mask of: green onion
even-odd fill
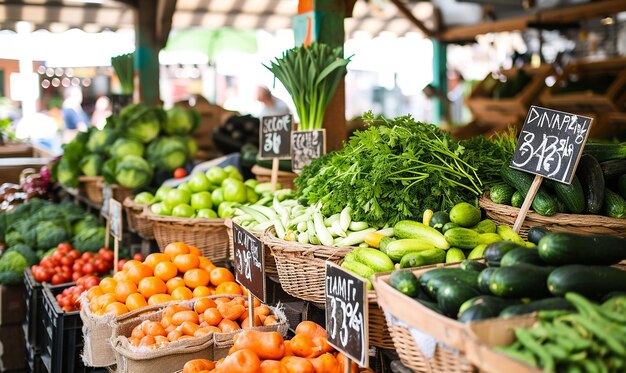
[[[120,82],[122,89],[122,94],[132,94],[134,89],[134,53],[125,54],[116,56],[111,58],[111,63]]]
[[[323,120],[326,109],[346,71],[346,66],[350,61],[350,57],[346,59],[342,58],[343,52],[342,47],[332,48],[328,45],[314,42],[307,46],[296,47],[285,51],[281,57],[271,62],[271,66],[263,65],[274,74],[275,78],[281,81],[293,99],[300,121],[299,130],[305,130],[322,129]]]

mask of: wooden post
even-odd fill
[[[543,179],[543,177],[539,175],[536,175],[519,212],[513,227],[513,230],[518,234],[524,221],[528,211],[541,184]]]
[[[271,180],[271,187],[272,191],[276,191],[276,187],[278,175],[279,167],[279,158],[273,158],[272,162],[271,177],[270,182]]]

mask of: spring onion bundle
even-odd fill
[[[134,53],[122,54],[124,55],[115,56],[111,58],[111,63],[119,79],[122,89],[122,94],[132,94],[134,89]]]

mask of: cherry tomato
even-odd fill
[[[94,267],[97,273],[104,274],[106,273],[108,269],[108,265],[107,262],[99,258],[97,259],[96,259],[94,263]]]
[[[94,273],[95,269],[94,265],[91,263],[86,263],[83,267],[83,273],[87,274],[89,275]]]
[[[101,257],[107,261],[113,261],[114,259],[114,254],[112,251],[105,248],[101,248],[103,249],[100,249],[99,254]]]
[[[58,285],[64,283],[63,277],[62,276],[58,274],[54,274],[51,279],[51,280],[52,285]]]
[[[143,258],[141,254],[139,253],[137,253],[133,255],[133,259],[139,261],[143,261]]]
[[[122,271],[123,269],[124,264],[129,260],[126,259],[122,259],[118,261],[118,271]]]
[[[92,258],[93,257],[93,253],[89,252],[86,252],[81,255],[82,260],[83,259],[88,260]]]
[[[81,274],[78,272],[73,272],[72,275],[72,281],[76,282],[78,280],[81,278]]]
[[[173,175],[175,179],[177,179],[184,178],[187,174],[186,170],[183,168],[176,168],[174,171]]]
[[[81,255],[79,251],[77,250],[72,250],[68,253],[69,255],[69,256],[75,260],[81,257]]]
[[[52,259],[56,260],[56,261],[60,262],[64,256],[64,253],[63,253],[57,249],[57,250],[53,252],[52,257]]]
[[[57,251],[61,252],[63,254],[68,253],[72,248],[70,244],[68,243],[60,243],[57,247]]]

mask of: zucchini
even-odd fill
[[[524,198],[520,192],[516,191],[513,195],[511,199],[510,205],[517,208],[521,208],[522,204],[523,206]]]
[[[503,182],[504,183],[499,183],[491,187],[489,195],[490,199],[495,203],[502,204],[508,204],[511,200],[511,198],[515,191],[515,188]]]
[[[506,181],[509,185],[514,186],[521,195],[525,198],[533,182],[533,176],[527,173],[515,170],[509,167],[508,162],[505,162],[501,168],[501,175],[504,181]],[[545,216],[553,216],[557,211],[557,206],[555,200],[549,195],[544,187],[540,187],[532,203],[533,210],[539,214]]]
[[[618,191],[622,198],[626,198],[626,174],[623,175],[618,178]]]
[[[410,297],[415,297],[419,294],[420,290],[419,282],[413,273],[407,270],[396,270],[391,273],[389,280],[391,286],[402,293]]]
[[[470,228],[474,230],[475,230],[479,233],[496,233],[497,226],[496,225],[492,220],[488,219],[484,219],[477,224]]]
[[[480,209],[466,202],[462,202],[455,205],[450,211],[450,221],[459,225],[459,226],[468,228],[473,226],[479,223],[481,219],[481,213]]]
[[[552,181],[550,182],[559,200],[563,202],[568,211],[576,214],[584,212],[586,207],[585,197],[582,186],[578,177],[574,176],[571,184],[569,185],[560,182]]]
[[[489,267],[480,272],[477,282],[478,284],[478,289],[484,294],[491,294],[490,287],[490,280],[492,275],[496,270],[498,268]]]
[[[484,263],[478,261],[472,260],[465,260],[460,264],[460,268],[464,270],[469,271],[479,272],[479,273],[487,267]]]
[[[604,199],[605,197],[604,203],[603,210],[608,217],[616,218],[621,219],[626,218],[626,201],[618,194],[607,188],[605,188]]]
[[[464,323],[492,318],[498,316],[490,308],[483,304],[477,304],[469,307],[463,311],[459,311],[458,320]]]
[[[491,309],[495,317],[504,309],[511,306],[521,304],[521,300],[501,298],[496,296],[490,295],[481,295],[470,299],[464,303],[461,307],[459,311],[461,314],[467,309],[472,306],[479,305],[483,305]]]
[[[443,234],[435,229],[418,222],[408,220],[404,220],[397,223],[394,227],[395,236],[401,239],[404,238],[409,238],[418,239],[431,244],[436,248],[447,249],[450,247]]]
[[[437,292],[437,303],[442,312],[449,317],[457,318],[456,317],[462,304],[469,299],[480,295],[479,291],[475,288],[462,281],[446,281],[442,283]]]
[[[553,298],[548,298],[534,301],[524,304],[511,305],[501,310],[498,317],[509,317],[533,313],[533,312],[555,310],[576,310],[566,299],[558,297]]]
[[[548,276],[553,269],[552,267],[542,267],[526,264],[519,264],[515,266],[498,268],[490,277],[490,291],[495,295],[507,298],[520,298],[524,297],[539,298],[546,296],[548,293],[548,288],[546,282]]]
[[[445,261],[446,263],[450,263],[461,262],[466,259],[465,255],[461,249],[455,248],[450,248],[446,253],[446,257]]]
[[[427,285],[430,280],[437,277],[450,275],[453,276],[458,275],[464,272],[461,268],[443,267],[445,268],[435,268],[427,271],[421,274],[418,280],[419,280],[421,288],[425,290],[427,289]]]
[[[355,259],[359,262],[366,265],[371,268],[376,272],[385,272],[394,270],[394,265],[391,259],[384,253],[376,249],[370,248],[356,248],[354,251],[356,255]]]
[[[460,227],[458,224],[452,222],[448,222],[442,227],[441,232],[445,234],[446,231],[450,229]]]
[[[438,291],[442,284],[449,282],[461,282],[466,284],[478,290],[478,285],[477,281],[479,273],[475,272],[459,270],[462,271],[453,275],[447,275],[435,277],[428,281],[426,289],[426,293],[432,297],[437,298]]]
[[[601,265],[610,265],[619,263],[622,260],[626,259],[626,239],[618,236],[608,235],[589,235],[561,232],[553,232],[545,235],[539,242],[537,249],[540,257],[545,263],[557,265],[576,264]]]
[[[597,214],[601,211],[604,201],[605,180],[599,163],[592,155],[584,154],[581,158],[576,173],[582,187],[586,202],[586,212],[592,214]]]
[[[476,259],[483,258],[484,252],[487,246],[486,244],[481,244],[472,249],[470,253],[467,255],[467,259]]]
[[[410,252],[401,257],[400,264],[400,268],[406,268],[415,267],[433,264],[441,263],[445,262],[446,254],[445,250],[437,249],[430,249],[432,250],[427,250],[415,252]]]
[[[444,233],[445,239],[449,242],[450,246],[465,249],[471,249],[482,243],[480,240],[480,234],[474,230],[461,227],[457,228],[453,228],[448,230]]]
[[[534,226],[529,229],[528,236],[528,241],[534,243],[534,244],[538,244],[541,238],[545,235],[550,232],[546,227],[540,226]]]
[[[380,250],[386,253],[386,249],[389,244],[390,243],[396,240],[395,238],[391,237],[385,237],[380,240],[379,247]]]
[[[522,246],[510,241],[501,241],[488,245],[483,255],[487,262],[488,266],[500,266],[501,259],[506,253],[516,248],[525,248],[525,246]]]
[[[430,301],[422,299],[415,299],[417,302],[430,309],[431,310],[440,314],[443,314],[437,303]]]
[[[512,266],[519,264],[546,265],[540,258],[538,250],[533,248],[515,248],[504,255],[501,260],[500,265],[501,267],[505,267]]]
[[[417,239],[409,239],[405,238],[391,241],[385,245],[381,247],[381,251],[385,254],[394,262],[399,262],[403,256],[411,252],[417,252],[426,250],[430,250],[435,248],[430,242],[424,241]]]
[[[562,296],[568,292],[575,292],[588,298],[600,299],[607,294],[614,291],[626,291],[626,272],[616,268],[604,266],[567,265],[556,269],[549,275],[547,281],[548,289],[554,296]]]
[[[370,279],[375,272],[375,271],[366,265],[355,261],[348,261],[344,260],[341,265],[341,267],[366,279],[367,280],[368,288],[371,289],[372,287]]]
[[[626,160],[620,159],[612,160],[600,162],[600,166],[605,180],[615,179],[626,173]]]
[[[556,195],[551,194],[556,202],[557,206],[557,213],[567,213],[568,211],[568,210],[564,202],[557,198]]]
[[[434,228],[438,230],[441,230],[446,223],[450,222],[450,218],[448,213],[444,211],[439,211],[435,212],[430,220],[430,227]]]
[[[583,152],[583,156],[590,155],[596,158],[600,162],[609,160],[614,159],[626,159],[626,143],[616,144],[587,143],[586,142]]]

